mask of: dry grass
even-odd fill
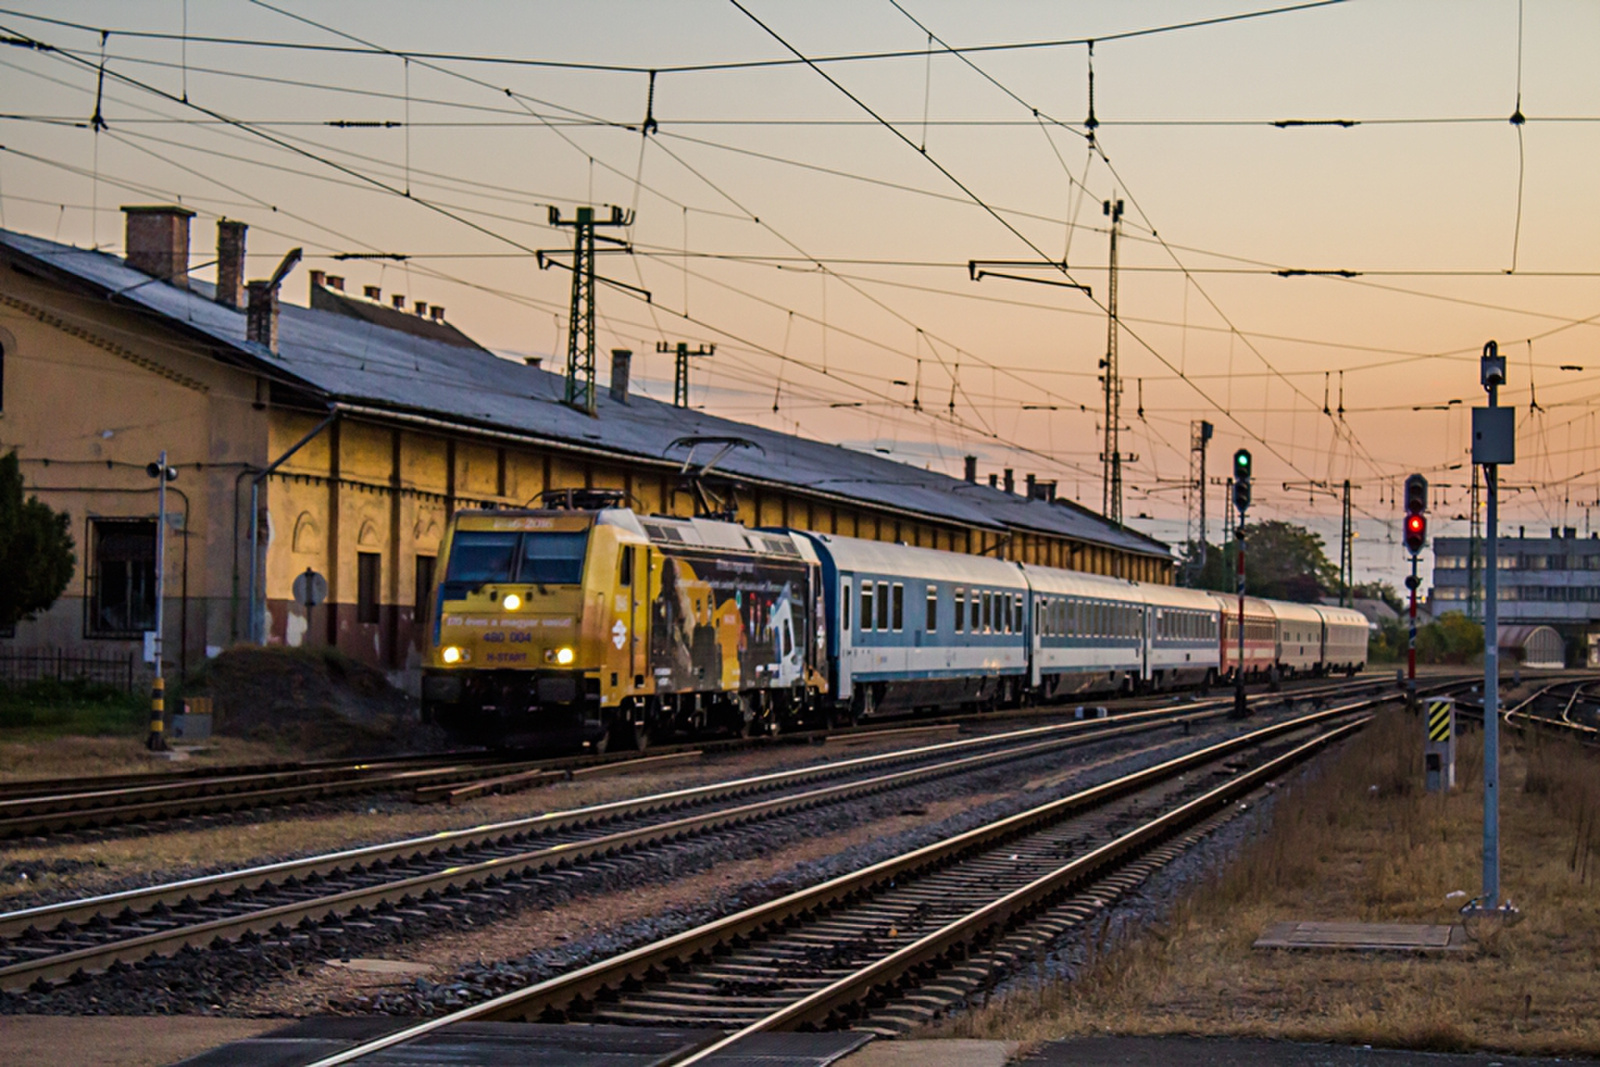
[[[0,739],[0,781],[23,781],[32,779],[77,778],[138,773],[158,773],[195,768],[223,768],[230,765],[291,762],[304,755],[286,747],[233,738],[215,738],[199,747],[188,760],[176,761],[156,757],[145,749],[143,733],[136,736],[64,736],[48,738]]]
[[[1137,940],[1099,953],[1074,983],[1013,994],[952,1026],[954,1034],[1027,1040],[1102,1033],[1252,1036],[1442,1050],[1484,1048],[1527,1053],[1567,1054],[1600,1052],[1600,755],[1565,742],[1507,736],[1502,773],[1503,887],[1527,917],[1520,925],[1488,933],[1471,951],[1444,957],[1264,952],[1250,946],[1268,923],[1293,919],[1452,923],[1463,900],[1452,892],[1476,893],[1481,878],[1481,739],[1476,733],[1461,739],[1457,790],[1446,798],[1421,791],[1420,722],[1393,711],[1279,797],[1272,819],[1230,864],[1175,906],[1168,921]]]

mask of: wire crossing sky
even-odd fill
[[[1058,481],[1062,493],[1098,507],[1108,230],[1101,201],[1126,200],[1119,286],[1127,515],[1159,537],[1183,539],[1191,420],[1214,422],[1213,474],[1241,444],[1257,454],[1256,515],[1303,520],[1333,539],[1339,502],[1314,484],[1356,483],[1358,577],[1399,574],[1397,485],[1413,470],[1434,480],[1434,533],[1465,532],[1468,408],[1477,403],[1476,354],[1492,336],[1512,362],[1503,402],[1519,407],[1519,463],[1504,509],[1507,525],[1587,527],[1600,490],[1594,402],[1600,393],[1600,217],[1593,209],[1592,175],[1600,170],[1600,7],[1552,0],[1433,2],[967,4],[914,0],[788,5],[765,0],[699,0],[671,5],[459,3],[310,4],[304,0],[13,0],[0,16],[0,226],[119,253],[122,204],[166,200],[249,223],[252,266],[265,272],[289,246],[304,245],[309,265],[439,305],[467,332],[512,359],[565,351],[567,277],[534,261],[571,238],[548,225],[549,207],[616,204],[637,211],[629,255],[604,256],[602,270],[651,298],[608,287],[600,300],[600,344],[633,348],[642,389],[670,398],[672,369],[656,342],[715,343],[716,357],[695,362],[692,401],[715,412],[959,473],[962,455]],[[1019,261],[1016,273],[1049,285],[970,276],[969,260]]]

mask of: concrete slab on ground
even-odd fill
[[[1016,1042],[969,1039],[945,1039],[941,1040],[877,1040],[839,1061],[838,1067],[1005,1067],[1017,1053],[1020,1044]]]
[[[520,1067],[527,1064],[558,1064],[562,1067],[644,1067],[675,1058],[720,1039],[726,1031],[634,1027],[516,1023],[466,1023],[443,1029],[362,1059],[363,1067],[414,1067],[440,1063],[471,1064],[475,1067]],[[217,1048],[185,1061],[179,1067],[300,1067],[411,1025],[415,1020],[384,1018],[325,1018],[305,1020]],[[810,1034],[755,1034],[705,1061],[718,1067],[829,1067],[870,1040],[870,1035],[847,1032]]]
[[[1270,924],[1253,944],[1254,948],[1349,951],[1391,951],[1421,953],[1460,951],[1467,947],[1468,941],[1461,926],[1389,923],[1289,921]]]
[[[247,1038],[281,1026],[283,1020],[230,1018],[205,1016],[56,1016],[8,1015],[0,1023],[0,1063],[24,1064],[45,1062],[80,1067],[161,1067],[211,1048]]]
[[[1531,1058],[1486,1053],[1448,1054],[1262,1040],[1174,1037],[1092,1037],[1067,1039],[1046,1044],[1019,1062],[1027,1067],[1218,1067],[1221,1063],[1233,1067],[1550,1067],[1600,1063],[1594,1060]]]

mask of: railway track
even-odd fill
[[[1251,731],[834,879],[459,1011],[408,1027],[316,1062],[315,1067],[413,1062],[426,1057],[429,1035],[468,1022],[584,1022],[725,1029],[727,1037],[670,1062],[682,1067],[728,1051],[751,1034],[784,1029],[854,1026],[893,1033],[964,996],[1057,929],[1114,898],[1146,866],[1174,853],[1185,835],[1202,831],[1244,796],[1367,722],[1380,697],[1350,702]]]
[[[222,770],[0,783],[0,840],[118,826],[145,826],[165,820],[353,796],[403,792],[420,801],[452,801],[483,792],[524,788],[635,759],[631,753],[547,758],[457,752],[453,753],[241,767]],[[900,725],[878,723],[835,731],[814,731],[764,738],[717,740],[652,749],[652,755],[672,755],[695,751],[717,751],[768,743],[809,743],[820,738],[978,722],[1003,723],[1072,713],[1070,707],[1015,709],[996,714],[922,718]],[[1173,707],[1172,697],[1142,697],[1104,702],[1103,706],[1117,713]],[[1286,697],[1334,690],[1328,683],[1311,682],[1285,688],[1280,695]],[[461,787],[493,782],[480,790]],[[1204,700],[1192,706],[1211,706]]]
[[[1600,729],[1595,724],[1600,721],[1600,695],[1596,695],[1597,682],[1586,679],[1564,679],[1539,688],[1519,703],[1503,711],[1504,720],[1515,727],[1520,719],[1538,728],[1560,732],[1589,743],[1600,742]],[[1478,708],[1480,717],[1482,709],[1480,704]]]
[[[1112,719],[1061,723],[859,757],[560,812],[0,914],[0,989],[46,988],[54,982],[159,955],[244,939],[283,943],[389,925],[497,901],[567,881],[574,867],[644,850],[676,847],[682,839],[736,829],[753,823],[1051,753],[1060,749],[1224,716],[1232,700],[1220,700],[1175,714],[1169,709],[1127,713]]]

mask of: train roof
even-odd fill
[[[1022,567],[1035,591],[1054,595],[1092,597],[1130,601],[1143,601],[1138,584],[1129,580],[1035,565],[1023,564]]]
[[[1139,591],[1146,603],[1159,608],[1188,609],[1215,613],[1218,609],[1215,597],[1207,591],[1184,587],[1139,583]]]
[[[565,376],[504,359],[461,337],[429,336],[332,310],[282,303],[277,354],[245,338],[245,311],[214,303],[211,284],[192,278],[187,289],[154,280],[113,255],[0,229],[0,257],[27,260],[29,272],[158,315],[168,329],[206,344],[219,360],[265,373],[314,404],[337,405],[354,414],[497,434],[666,469],[680,466],[684,456],[672,444],[689,436],[740,436],[759,448],[731,450],[717,465],[729,477],[979,528],[1032,530],[1170,562],[1171,548],[1156,539],[1118,525],[1073,502],[1036,500],[871,454],[678,407],[634,393],[619,402],[600,388],[595,419],[564,404]]]
[[[795,539],[811,542],[825,559],[830,559],[836,568],[847,571],[900,576],[913,579],[973,583],[1021,590],[1026,588],[1021,568],[1017,564],[989,557],[830,534],[794,531]]]
[[[1266,601],[1275,616],[1280,620],[1313,623],[1320,626],[1325,618],[1319,611],[1317,605],[1273,600]]]

